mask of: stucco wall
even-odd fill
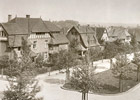
[[[7,42],[5,41],[0,41],[0,56],[2,56],[7,54],[6,50],[7,48]]]
[[[48,52],[48,45],[45,44],[46,39],[49,43],[50,38],[49,40],[49,38],[46,38],[42,39],[30,39],[31,44],[32,42],[31,49],[31,50],[35,52],[36,53]],[[35,40],[36,42],[36,48],[33,48],[33,44]],[[46,46],[45,47],[45,45],[46,45]]]
[[[62,44],[60,45],[59,46],[59,50],[68,50],[68,44]]]

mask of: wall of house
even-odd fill
[[[59,50],[68,50],[68,44],[60,44],[59,46]]]
[[[7,39],[6,34],[1,26],[0,27],[0,56],[7,55],[7,51],[6,53],[7,47]]]
[[[80,43],[80,36],[78,32],[77,32],[75,28],[73,28],[68,32],[67,37],[70,42],[71,42],[75,39],[77,39]]]
[[[34,34],[31,34],[29,37],[29,39],[32,45],[31,46],[31,50],[36,53],[41,53],[45,55],[43,56],[46,56],[47,58],[49,50],[48,45],[49,42],[51,38],[49,34],[47,33],[43,35],[44,34],[38,35],[37,36],[34,32]]]
[[[60,52],[59,51],[59,45],[50,45],[49,48],[49,53],[51,54]]]
[[[7,51],[6,53],[7,47],[7,42],[3,41],[0,41],[0,56],[7,55]]]
[[[126,42],[130,43],[131,41],[131,36],[127,36],[125,40],[125,42]]]

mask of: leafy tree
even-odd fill
[[[104,49],[103,54],[105,58],[112,58],[118,54],[118,46],[113,42],[107,42]]]
[[[3,70],[8,68],[8,61],[9,57],[5,55],[3,56],[1,56],[0,59],[0,65],[2,77],[3,77],[4,72],[5,71]],[[5,74],[6,74],[6,73],[5,72]]]
[[[48,60],[45,60],[43,55],[41,54],[40,54],[36,57],[35,62],[35,67],[38,71],[36,72],[39,74],[46,73],[50,67],[49,64],[50,64]],[[50,71],[49,74],[50,76]]]
[[[101,50],[101,48],[89,48],[89,58],[93,65],[93,62],[99,60],[103,58],[103,54]]]
[[[74,53],[78,53],[80,49],[79,44],[80,46],[80,41],[79,43],[78,39],[72,39],[74,40],[70,42],[69,47],[69,51],[73,52]]]
[[[63,21],[64,20],[60,21],[54,21],[52,22],[61,28],[68,27],[66,28],[71,28],[71,27],[79,24],[79,22],[77,21],[71,20],[67,20]]]
[[[135,52],[134,55],[134,57],[132,63],[136,64],[137,66],[137,81],[139,81],[139,77],[140,65],[140,54]]]
[[[127,61],[125,56],[123,55],[118,55],[116,58],[116,62],[113,67],[112,69],[112,73],[113,73],[115,77],[119,78],[119,84],[120,92],[122,92],[123,91],[122,80],[125,79],[129,78],[128,74],[131,72],[131,68],[129,67],[128,66],[128,62],[125,61]]]
[[[134,52],[136,52],[138,48],[137,46],[138,46],[137,40],[136,39],[136,35],[134,34],[132,35],[130,36],[132,36],[131,41],[132,42],[130,42],[133,47]]]
[[[35,66],[30,55],[30,51],[31,52],[28,44],[26,40],[22,38],[22,48],[21,46],[22,54],[21,52],[22,56],[21,58],[17,58],[15,61],[15,59],[11,60],[10,59],[8,65],[9,63],[10,73],[11,73],[10,78],[8,78],[10,86],[7,91],[4,92],[4,96],[3,100],[35,100],[36,89],[37,85],[37,81],[34,80],[34,78],[36,74]]]
[[[71,52],[72,51],[61,50],[58,55],[59,61],[58,59],[57,65],[61,67],[59,68],[65,68],[66,70],[66,82],[69,81],[70,75],[70,67],[72,67],[76,65],[77,63],[76,62],[76,58],[77,58],[75,53]]]
[[[71,86],[80,91],[81,91],[82,95],[82,100],[88,100],[88,95],[89,91],[96,87],[96,81],[94,80],[93,79],[94,74],[92,69],[89,70],[89,66],[85,63],[83,63],[81,64],[76,67],[75,67],[70,80],[69,82],[71,85]],[[82,62],[84,62],[83,60]]]

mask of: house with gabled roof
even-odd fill
[[[32,51],[36,54],[43,54],[45,59],[49,57],[49,52],[50,48],[52,48],[56,47],[56,44],[55,46],[53,45],[55,42],[59,48],[64,45],[68,45],[68,41],[66,37],[60,34],[60,30],[57,26],[53,24],[49,21],[44,21],[40,18],[30,18],[30,16],[28,15],[26,15],[26,18],[18,17],[13,18],[15,19],[11,19],[6,23],[1,23],[1,29],[2,31],[5,35],[6,41],[6,45],[5,43],[7,49],[14,50],[20,57],[20,51],[22,40],[22,38],[25,38],[28,42],[30,46]],[[5,49],[3,52],[6,51]],[[62,36],[64,38],[62,39]],[[56,43],[57,41],[59,43]],[[65,49],[67,49],[66,47]],[[57,49],[59,50],[61,49]],[[58,35],[55,35],[56,34]],[[51,44],[51,47],[50,46]]]
[[[108,33],[108,37],[110,42],[118,40],[123,43],[125,42],[130,43],[131,39],[131,35],[129,34],[127,29],[122,27],[113,27],[113,26],[109,28],[107,32]]]
[[[82,56],[83,54],[84,56],[85,51],[89,50],[88,49],[88,48],[93,47],[99,47],[100,45],[98,42],[97,38],[96,37],[96,33],[89,25],[87,26],[83,26],[77,25],[79,26],[74,26],[70,29],[69,30],[67,34],[67,37],[70,42],[75,41],[73,40],[77,40],[79,43],[78,48]]]
[[[130,27],[129,32],[132,36],[133,37],[134,35],[136,40],[139,44],[140,42],[140,27],[138,26],[135,28],[131,28]]]

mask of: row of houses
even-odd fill
[[[55,52],[57,52],[62,49],[68,49],[68,46],[69,42],[65,35],[61,33],[60,28],[55,25],[49,21],[45,21],[40,18],[30,18],[30,15],[26,15],[26,18],[16,17],[12,19],[10,14],[8,17],[8,22],[4,23],[1,23],[0,28],[0,56],[4,55],[8,55],[12,58],[13,57],[13,53],[11,52],[16,52],[16,53],[20,58],[21,54],[22,38],[26,39],[28,42],[33,53],[38,54],[43,54],[46,59],[50,56],[48,55],[51,54]]]
[[[5,55],[9,55],[12,59],[13,55],[13,52],[17,52],[16,53],[20,58],[21,54],[22,38],[26,39],[33,53],[33,56],[40,54],[44,55],[44,59],[48,59],[49,55],[50,55],[61,50],[68,50],[69,44],[75,40],[79,42],[78,48],[80,55],[84,55],[84,54],[88,49],[90,47],[99,47],[100,45],[99,41],[102,40],[111,42],[114,41],[119,40],[122,42],[128,42],[128,44],[131,40],[131,36],[126,28],[120,27],[112,27],[106,28],[96,27],[92,27],[88,25],[84,26],[79,25],[75,26],[74,26],[67,31],[67,33],[62,32],[62,29],[61,29],[50,21],[45,21],[40,18],[30,18],[30,15],[26,15],[26,17],[25,18],[21,17],[16,17],[12,19],[11,17],[13,16],[9,15],[8,16],[8,22],[0,24],[0,56]]]
[[[118,40],[122,43],[130,43],[131,39],[131,34],[127,31],[129,30],[123,27],[114,27],[110,26],[112,27],[107,28],[104,32],[101,38],[103,40],[107,42],[112,42]]]

